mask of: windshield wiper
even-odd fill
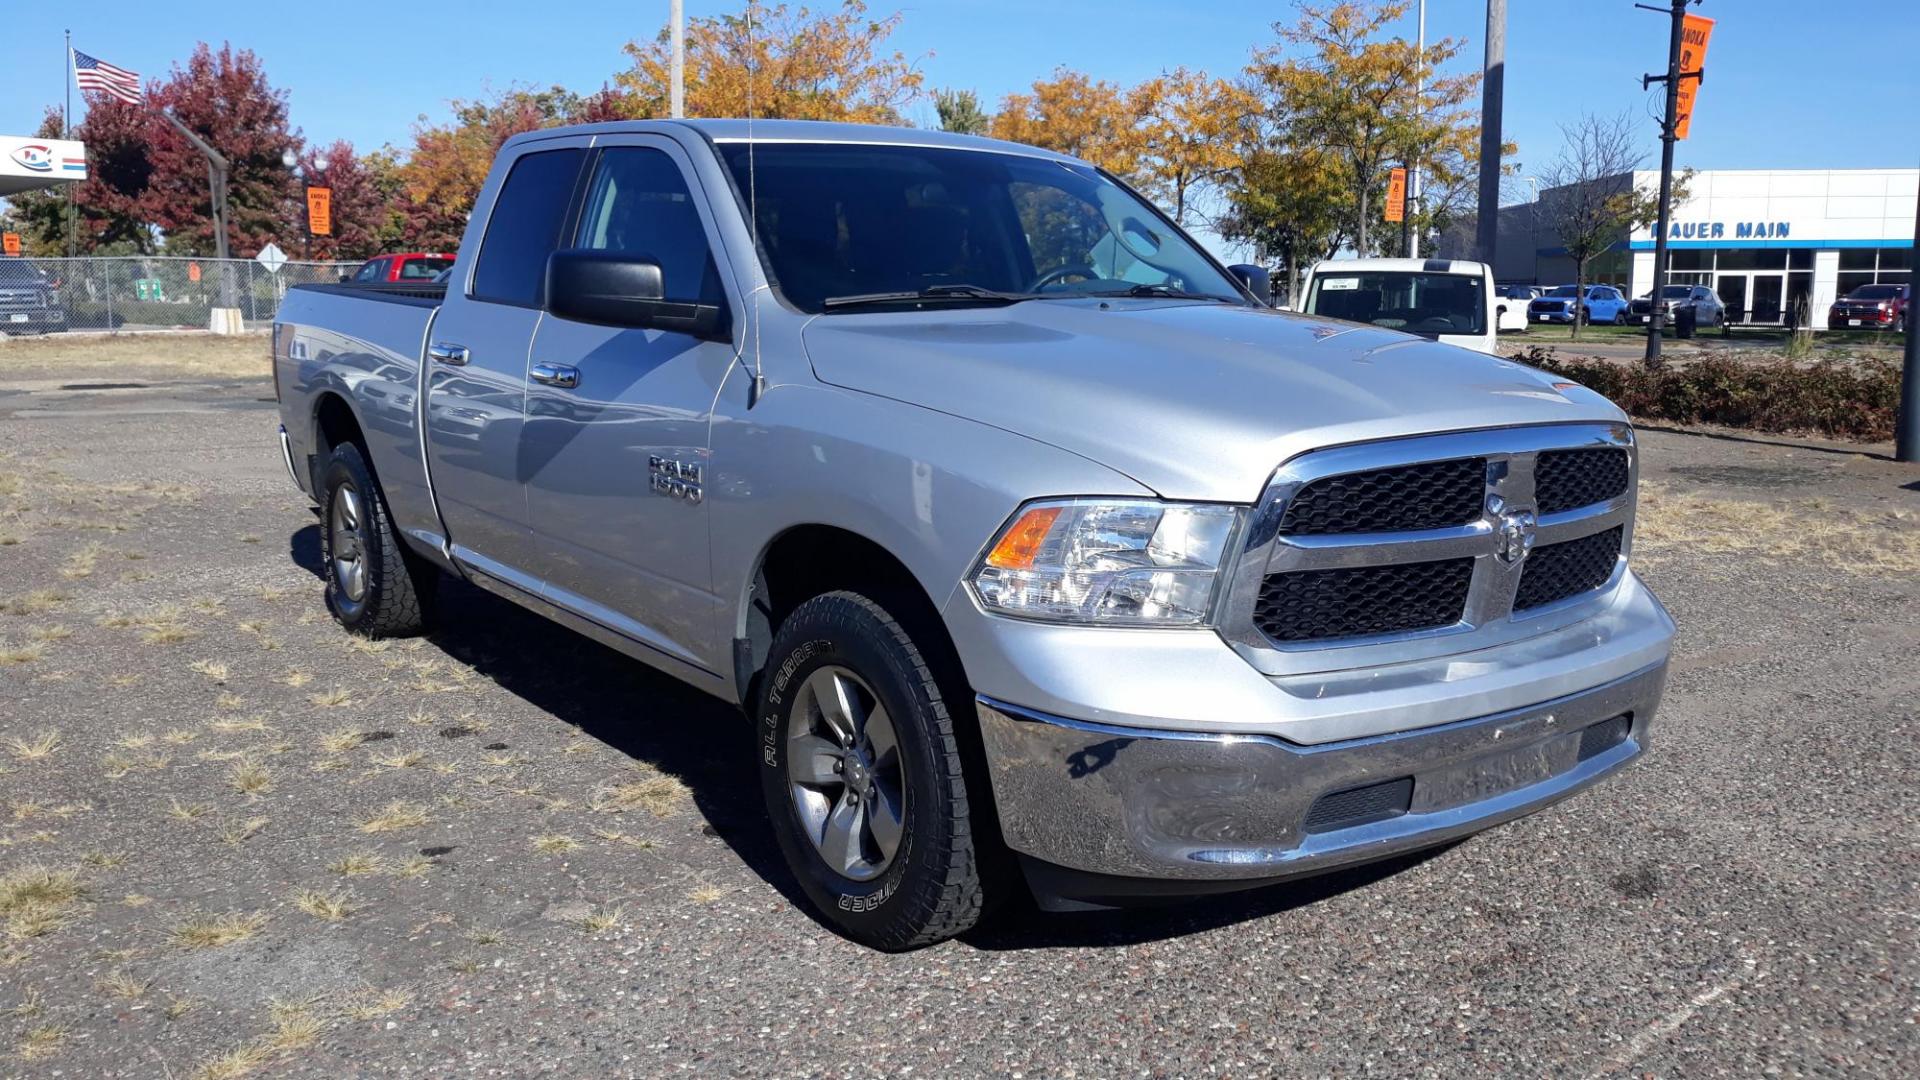
[[[941,284],[914,291],[899,291],[849,295],[826,298],[822,303],[824,309],[835,309],[862,306],[931,301],[942,302],[976,302],[1013,303],[1034,298],[1032,294],[1012,293],[969,284]]]
[[[1150,297],[1180,299],[1206,300],[1224,303],[1233,303],[1234,301],[1212,294],[1198,293],[1180,289],[1165,283],[1139,283],[1124,290],[1091,292],[1081,295],[1103,296]]]

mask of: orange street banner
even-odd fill
[[[331,189],[327,187],[308,187],[306,191],[310,234],[317,236],[331,236]]]
[[[200,265],[196,262],[190,262],[188,268],[189,281],[196,284],[202,280],[202,273]]]
[[[8,232],[3,235],[3,250],[5,256],[16,257],[21,256],[22,246],[21,236],[16,233]]]
[[[1701,76],[1685,77],[1703,70],[1714,19],[1689,14],[1684,17],[1679,65],[1681,76],[1677,93],[1675,139],[1687,139]]]
[[[1405,213],[1407,178],[1407,170],[1403,167],[1391,169],[1386,202],[1384,220],[1388,222],[1402,222],[1405,218]]]

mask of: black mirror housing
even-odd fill
[[[1254,264],[1235,264],[1228,267],[1230,273],[1265,306],[1271,307],[1273,303],[1270,274],[1264,267]]]
[[[668,331],[713,340],[725,340],[728,334],[725,306],[696,300],[666,299],[662,267],[649,257],[593,249],[562,249],[549,256],[545,287],[545,309],[556,317],[598,325]]]

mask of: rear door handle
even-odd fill
[[[433,342],[428,347],[428,355],[435,362],[450,366],[466,366],[469,361],[469,354],[466,347],[448,342]]]
[[[579,386],[580,372],[576,367],[543,363],[537,363],[530,368],[529,375],[533,380],[543,384],[563,388],[573,388]]]

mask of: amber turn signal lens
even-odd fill
[[[986,565],[1001,569],[1026,570],[1032,567],[1045,539],[1063,508],[1058,505],[1029,509],[1008,529],[986,558]]]

